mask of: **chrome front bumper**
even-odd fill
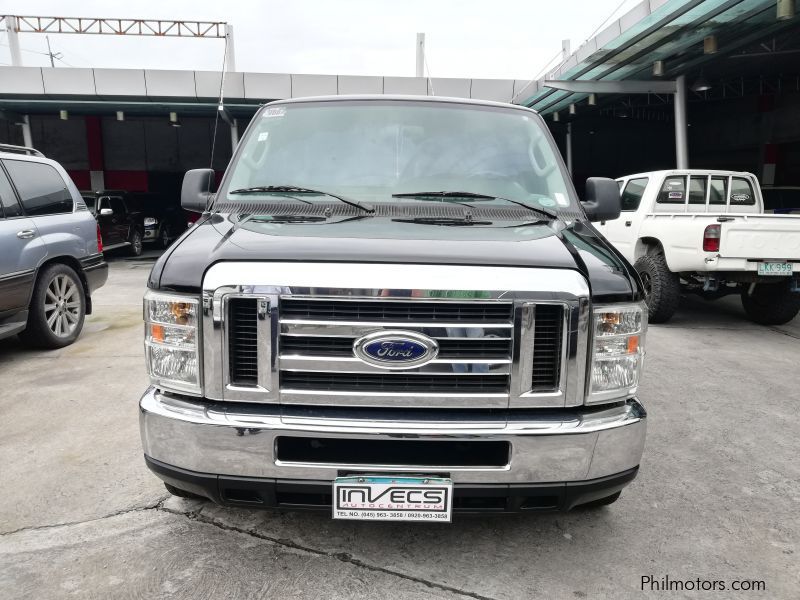
[[[140,426],[145,456],[162,463],[197,473],[292,480],[333,480],[341,471],[445,473],[457,483],[521,483],[586,481],[620,473],[638,466],[643,451],[646,428],[646,412],[636,398],[610,408],[513,411],[510,415],[481,420],[464,416],[458,411],[436,412],[427,418],[421,410],[401,420],[368,410],[343,414],[313,410],[305,411],[279,405],[236,405],[207,402],[164,394],[150,387],[140,400]],[[388,466],[377,464],[330,464],[279,461],[276,455],[276,439],[280,436],[375,440],[472,441],[507,441],[511,449],[507,465],[493,467],[433,466]]]

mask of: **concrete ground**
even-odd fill
[[[560,514],[456,519],[451,525],[332,522],[328,515],[235,510],[170,497],[143,464],[138,430],[137,400],[146,383],[142,354],[141,294],[152,261],[116,259],[111,266],[109,283],[95,295],[96,313],[89,318],[78,343],[55,352],[30,351],[13,340],[0,341],[0,460],[3,484],[0,496],[0,598],[17,598],[415,598],[637,598],[642,597],[797,598],[800,587],[800,471],[797,431],[800,319],[784,327],[766,328],[746,322],[735,298],[711,303],[686,298],[680,313],[668,325],[649,328],[646,371],[639,395],[649,411],[648,441],[640,475],[613,507]],[[641,592],[642,576],[656,579],[724,581],[726,592]],[[766,592],[731,592],[733,580],[764,580]]]

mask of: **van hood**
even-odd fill
[[[370,216],[288,222],[264,217],[226,213],[205,215],[161,256],[152,269],[148,282],[149,288],[199,293],[205,271],[213,264],[224,261],[270,261],[435,264],[530,267],[577,270],[587,278],[594,302],[613,302],[639,300],[642,292],[632,269],[625,259],[602,238],[592,226],[582,221],[515,221],[495,222],[491,226],[430,224]]]

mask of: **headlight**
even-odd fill
[[[605,402],[630,396],[636,392],[644,355],[644,344],[647,325],[647,311],[645,303],[622,305],[609,305],[595,307],[593,317],[593,344],[590,381],[587,403]]]
[[[157,224],[158,220],[155,218],[150,217],[146,217],[143,222],[144,226],[153,226]]]
[[[148,373],[153,384],[168,389],[201,395],[200,376],[200,361],[198,345],[198,301],[196,297],[147,291],[144,298],[145,348]]]

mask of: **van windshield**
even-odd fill
[[[416,195],[422,192],[467,192],[473,197],[437,196],[437,201],[483,204],[514,200],[559,213],[562,218],[579,216],[580,212],[544,124],[538,115],[521,109],[442,102],[381,100],[343,100],[278,104],[265,107],[254,118],[232,170],[218,196],[218,202],[242,202],[302,195],[303,201],[332,200],[323,195],[299,192],[295,189],[318,190],[360,203],[415,201],[434,198]],[[411,197],[391,197],[400,193]]]

